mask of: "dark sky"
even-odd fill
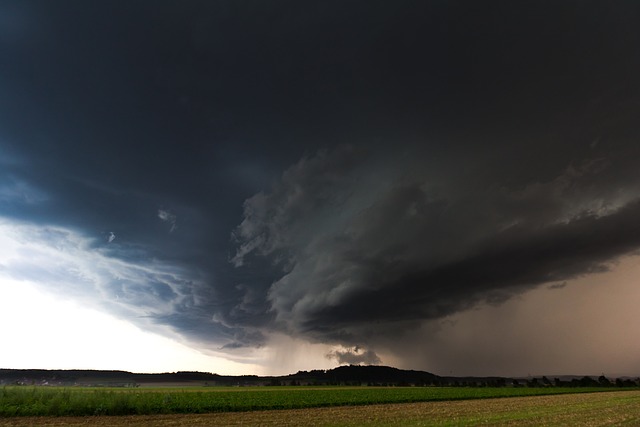
[[[633,266],[640,246],[640,26],[640,4],[634,1],[184,1],[0,1],[0,218],[16,232],[22,249],[0,261],[3,277],[40,283],[43,289],[81,301],[153,331],[171,330],[196,348],[214,350],[238,360],[256,349],[278,346],[277,337],[326,346],[335,362],[386,363],[427,370],[509,374],[519,369],[554,369],[551,364],[522,366],[495,348],[495,325],[514,320],[509,343],[536,342],[531,328],[541,321],[505,313],[506,307],[525,314],[533,294],[563,302],[575,320],[596,307],[599,297],[625,289],[618,302],[639,296],[615,274],[624,260]],[[538,333],[545,336],[594,329],[593,323],[560,323]],[[586,306],[571,305],[585,292],[578,282],[605,276]],[[464,318],[486,312],[485,328],[469,339]],[[472,345],[484,362],[473,369]],[[601,359],[583,369],[603,370]],[[632,369],[610,361],[606,369]],[[455,338],[442,341],[448,327]],[[561,365],[571,367],[571,351]]]

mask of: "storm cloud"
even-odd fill
[[[355,154],[350,150],[338,150],[302,160],[286,171],[270,193],[260,193],[245,202],[245,217],[234,235],[241,238],[234,262],[238,268],[253,257],[265,257],[283,273],[264,293],[275,316],[273,327],[314,340],[352,345],[375,344],[396,334],[397,329],[417,328],[422,321],[439,319],[484,304],[498,304],[540,285],[556,283],[607,270],[621,256],[636,253],[640,247],[640,231],[636,219],[640,211],[638,180],[619,181],[616,177],[625,167],[623,158],[572,160],[546,182],[534,181],[514,189],[499,180],[482,182],[467,180],[452,188],[442,189],[436,183],[455,181],[455,176],[430,177],[414,165],[430,170],[428,158],[421,158],[419,149],[409,160],[400,160],[375,177],[366,176],[366,162],[344,161]],[[638,175],[630,167],[623,174]],[[500,167],[488,163],[489,170]],[[530,175],[535,176],[535,164]]]
[[[152,331],[178,337],[195,348],[220,353],[231,359],[263,364],[282,374],[304,363],[394,363],[403,367],[447,370],[448,359],[465,366],[466,342],[492,342],[492,331],[480,329],[477,339],[466,333],[478,325],[506,325],[506,315],[535,312],[532,301],[554,301],[554,307],[569,306],[583,294],[579,284],[609,278],[589,288],[590,302],[571,310],[588,312],[609,289],[632,289],[623,273],[640,248],[640,152],[639,5],[635,2],[552,2],[326,1],[315,3],[288,1],[141,1],[121,6],[110,1],[0,2],[0,278],[37,284],[40,289],[84,303]],[[588,329],[564,317],[546,331],[554,337]],[[486,346],[486,367],[507,365],[497,345]],[[513,323],[522,331],[532,331],[535,318]],[[508,334],[514,343],[528,340],[515,332]]]

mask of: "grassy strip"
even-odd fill
[[[602,391],[600,388],[450,388],[413,387],[383,388],[370,387],[344,388],[267,387],[243,389],[153,389],[141,390],[5,386],[0,391],[0,417],[25,416],[64,416],[170,414],[228,412],[279,409],[290,409],[335,406],[473,399],[543,395],[568,393]]]

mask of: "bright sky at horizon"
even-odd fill
[[[93,309],[79,306],[77,302],[59,299],[52,295],[48,295],[27,282],[1,278],[0,289],[3,296],[3,308],[0,312],[0,323],[4,325],[2,334],[3,350],[0,354],[0,368],[25,369],[77,369],[122,370],[140,373],[150,373],[184,371],[197,371],[233,375],[240,375],[252,370],[261,371],[258,366],[242,364],[205,354],[169,338],[150,332],[145,332],[130,323]]]

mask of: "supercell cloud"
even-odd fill
[[[640,138],[639,9],[637,2],[526,2],[522,3],[325,1],[312,4],[291,1],[137,2],[124,6],[108,1],[0,1],[0,242],[0,276],[38,283],[40,288],[94,306],[149,330],[177,337],[199,349],[218,352],[237,360],[259,362],[279,373],[287,373],[294,362],[259,361],[260,354],[290,355],[321,351],[324,363],[386,363],[444,373],[468,364],[470,342],[487,360],[475,374],[506,373],[502,367],[534,370],[546,339],[570,360],[584,346],[561,339],[600,329],[570,320],[597,309],[598,299],[622,288],[619,305],[633,298],[626,272],[640,249]],[[531,332],[540,319],[520,317],[546,297],[572,314],[541,332]],[[511,325],[509,348],[527,348],[532,368],[518,368],[498,345],[495,325]],[[587,291],[578,284],[608,278],[588,289],[595,296],[576,306]],[[621,345],[623,337],[601,348]],[[605,368],[584,362],[598,373]]]
[[[556,284],[609,269],[620,256],[635,253],[640,246],[640,229],[636,220],[640,212],[640,195],[636,169],[625,163],[624,156],[569,161],[546,181],[537,181],[535,167],[530,170],[531,182],[512,187],[500,177],[499,164],[484,164],[496,177],[485,177],[481,187],[473,177],[450,186],[460,171],[433,173],[427,153],[417,151],[395,163],[390,153],[383,153],[389,162],[374,179],[366,174],[368,162],[349,148],[303,159],[286,171],[269,193],[258,193],[244,203],[244,219],[234,234],[240,245],[233,262],[240,268],[254,258],[266,258],[281,274],[262,294],[275,318],[272,327],[313,340],[350,345],[377,345],[378,341],[387,341],[400,331],[419,327],[424,320],[435,320],[483,304],[498,304],[541,284]],[[617,175],[634,176],[634,180],[618,180]]]

